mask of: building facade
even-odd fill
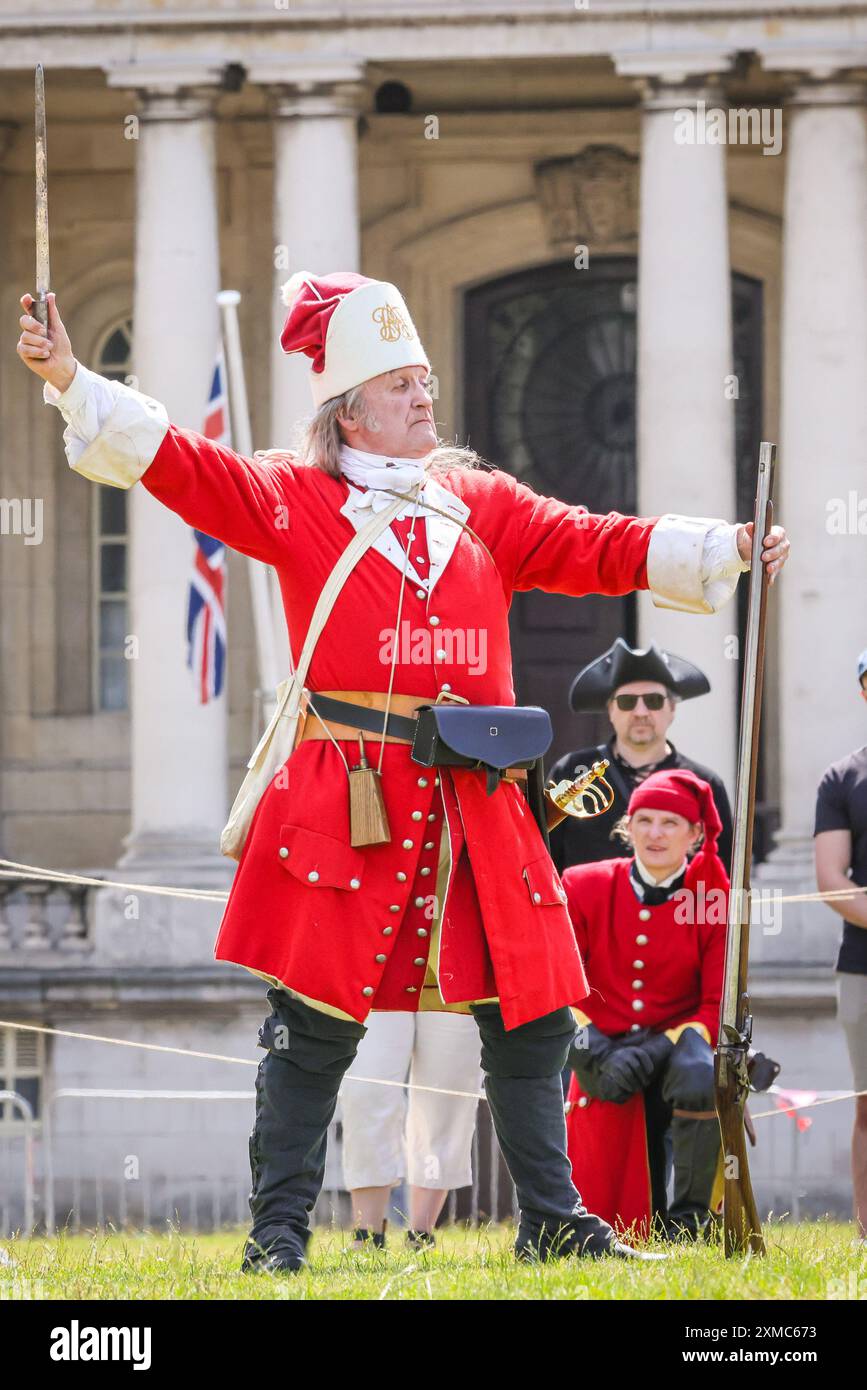
[[[0,652],[0,854],[5,860],[131,884],[225,891],[231,867],[215,847],[261,716],[247,562],[233,554],[228,564],[228,691],[202,708],[185,666],[183,608],[191,561],[190,531],[144,492],[95,488],[67,469],[59,420],[11,350],[18,296],[33,285],[32,67],[46,66],[53,285],[78,358],[163,400],[176,424],[201,429],[218,337],[217,290],[237,288],[255,447],[288,445],[310,407],[304,367],[280,353],[278,285],[295,270],[357,269],[400,285],[433,361],[439,426],[544,493],[605,510],[750,518],[759,440],[780,442],[777,508],[795,554],[771,602],[756,883],[789,897],[815,890],[810,839],[815,789],[823,768],[865,740],[853,664],[864,643],[867,405],[867,3],[589,0],[354,1],[339,9],[311,0],[262,7],[249,0],[119,0],[105,8],[32,0],[26,13],[0,15],[0,217],[9,348],[0,359]],[[257,981],[211,960],[220,904],[135,890],[36,885],[20,876],[0,880],[0,1013],[5,1018],[252,1059],[264,1001]],[[551,758],[604,732],[602,723],[566,712],[570,676],[619,634],[672,647],[708,672],[713,693],[678,712],[675,743],[724,775],[733,794],[742,600],[710,619],[655,609],[648,600],[569,599],[535,592],[516,596],[512,621],[517,700],[550,707],[557,732]],[[131,1153],[156,1182],[242,1183],[251,1105],[64,1096],[51,1120],[61,1206],[101,1153],[114,1179]],[[844,1090],[850,1076],[835,1018],[833,963],[840,921],[824,905],[785,902],[753,932],[756,1041],[784,1062],[783,1083],[801,1089]],[[34,1097],[40,1138],[47,1097],[60,1090],[233,1091],[251,1080],[237,1066],[0,1029],[7,1086]],[[802,1137],[787,1118],[763,1120],[755,1160],[760,1199],[776,1210],[847,1210],[849,1105],[826,1106]]]

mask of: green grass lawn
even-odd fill
[[[14,1268],[0,1268],[0,1299],[228,1299],[495,1300],[848,1299],[867,1298],[867,1245],[856,1243],[854,1227],[831,1222],[777,1223],[766,1225],[767,1257],[726,1260],[719,1246],[679,1247],[653,1245],[673,1252],[667,1263],[651,1266],[622,1261],[570,1259],[532,1267],[515,1262],[511,1253],[512,1227],[454,1228],[438,1230],[438,1249],[422,1256],[406,1250],[401,1232],[390,1233],[390,1250],[361,1255],[350,1251],[348,1232],[319,1229],[312,1244],[309,1271],[281,1278],[238,1273],[244,1231],[199,1236],[171,1230],[164,1234],[117,1232],[0,1242],[13,1258]]]

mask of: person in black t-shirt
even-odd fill
[[[679,700],[696,697],[710,691],[709,680],[695,665],[652,644],[647,649],[631,648],[619,637],[607,651],[580,671],[570,689],[570,706],[578,712],[606,708],[615,733],[606,744],[583,748],[565,755],[552,767],[548,775],[552,780],[572,779],[598,759],[606,758],[611,762],[606,776],[616,795],[611,810],[593,819],[579,820],[568,817],[550,833],[551,855],[560,874],[569,866],[629,855],[629,847],[610,833],[626,811],[633,789],[654,771],[685,768],[710,784],[722,824],[717,853],[729,871],[732,845],[732,816],[728,796],[721,778],[715,772],[681,754],[666,737]]]
[[[814,835],[816,874],[819,891],[826,892],[867,885],[867,744],[827,768],[818,787]],[[838,974],[838,1015],[844,1029],[857,1092],[867,1090],[867,893],[827,902],[845,921],[836,967]],[[853,1207],[862,1240],[867,1240],[867,1096],[857,1096],[852,1148]],[[858,660],[858,675],[861,697],[867,703],[867,648]]]

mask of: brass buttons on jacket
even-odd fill
[[[320,874],[315,870],[311,870],[307,876],[309,881],[314,883],[319,881]]]
[[[289,857],[289,850],[286,846],[281,846],[278,851],[279,857],[284,859]]]
[[[379,964],[385,963],[387,959],[386,954],[380,953],[375,956],[375,962]]]
[[[636,944],[640,945],[644,945],[648,944],[649,938],[644,934],[640,934],[635,937]]]
[[[361,885],[359,878],[351,878],[349,885],[351,889],[359,889]]]
[[[364,997],[371,997],[374,993],[373,987],[369,986],[365,986],[361,991]]]
[[[640,909],[638,914],[639,920],[644,921],[648,921],[652,915],[650,910],[646,908]]]

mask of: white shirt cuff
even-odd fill
[[[153,459],[168,429],[168,416],[162,404],[119,382],[111,381],[77,362],[75,375],[69,387],[62,393],[46,382],[43,389],[44,401],[60,410],[67,426],[63,437],[69,466],[90,480],[104,485],[128,488],[138,481]]]
[[[699,518],[668,514],[660,518],[652,533],[647,558],[648,585],[655,606],[696,613],[716,613],[734,594],[739,574],[751,566],[740,558],[737,549],[738,527],[716,518]]]

